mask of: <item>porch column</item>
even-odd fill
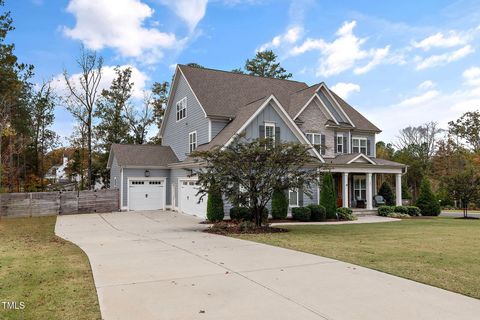
[[[373,204],[372,206],[373,201],[372,190],[372,173],[366,173],[366,209],[371,210],[373,209]]]
[[[395,173],[396,183],[395,181],[396,193],[396,204],[397,206],[401,206],[402,204],[402,188],[401,184],[402,182],[401,177],[403,176],[399,173],[397,173],[396,175]]]
[[[348,197],[349,191],[348,193],[349,187],[348,173],[342,173],[342,206],[345,207],[349,207],[349,201]]]

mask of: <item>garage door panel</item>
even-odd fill
[[[163,180],[155,180],[135,179],[130,181],[129,186],[129,210],[153,210],[164,209],[165,205],[165,184]]]
[[[179,184],[180,186],[179,191],[180,209],[183,213],[194,215],[205,218],[206,217],[206,213],[207,197],[203,197],[200,201],[200,195],[197,196],[198,188],[197,182],[194,180],[180,180]]]

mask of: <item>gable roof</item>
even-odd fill
[[[333,91],[329,89],[335,99],[348,116],[358,130],[381,132],[381,130],[367,119],[355,109],[350,105],[346,102]]]
[[[374,165],[380,165],[400,167],[406,167],[406,165],[401,163],[396,162],[379,158],[369,157],[361,153],[354,153],[350,154],[345,154],[337,155],[336,157],[332,158],[325,159],[328,164],[345,165],[357,163],[355,161],[360,158],[364,159],[367,163]]]
[[[167,166],[167,164],[174,163],[179,161],[173,151],[169,146],[153,145],[123,144],[112,144],[109,158],[107,168],[110,168],[113,160],[113,156],[115,157],[119,166],[127,166],[160,167]]]

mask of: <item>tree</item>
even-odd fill
[[[379,190],[378,194],[382,196],[384,198],[386,205],[394,205],[395,203],[395,196],[392,189],[391,185],[387,182],[385,182],[387,181],[383,182]]]
[[[468,207],[469,203],[477,200],[480,196],[480,176],[472,169],[466,170],[453,176],[446,179],[447,189],[452,196],[457,200],[461,202],[463,210],[464,218],[468,218]]]
[[[285,190],[283,190],[275,189],[272,196],[271,207],[271,214],[274,219],[285,219],[287,216],[288,212],[288,208],[289,202],[287,198]]]
[[[67,106],[67,110],[71,112],[74,117],[85,126],[86,132],[88,166],[87,171],[87,185],[90,190],[93,186],[92,175],[92,127],[94,114],[98,96],[98,89],[102,76],[103,58],[98,56],[95,52],[86,50],[82,45],[80,56],[77,63],[80,68],[80,75],[78,79],[72,79],[66,69],[63,71],[64,78],[68,91],[68,96],[66,100]],[[78,80],[78,85],[74,82]]]
[[[332,219],[336,218],[336,212],[337,208],[336,203],[336,197],[334,188],[333,177],[332,172],[328,171],[323,174],[323,179],[321,188],[320,193],[320,205],[325,208],[326,212],[327,219]]]
[[[197,63],[191,62],[192,63],[188,63],[185,65],[192,67],[204,69],[205,67]]]
[[[440,205],[437,200],[431,189],[431,184],[428,178],[424,178],[421,185],[419,197],[418,198],[416,204],[420,209],[422,215],[427,216],[438,216],[441,211]]]
[[[476,153],[480,153],[480,111],[476,111],[472,112],[467,112],[455,121],[449,121],[449,131],[454,134],[463,139],[471,146],[472,150]]]
[[[155,120],[151,104],[152,102],[150,95],[146,94],[144,98],[144,101],[142,109],[138,111],[132,106],[127,106],[125,110],[125,116],[128,122],[130,129],[133,134],[132,139],[135,144],[143,144],[147,142],[147,137],[149,128],[154,121]]]
[[[221,192],[219,188],[215,187],[215,184],[213,184],[208,193],[207,204],[207,220],[214,222],[222,221],[224,217],[224,207],[223,200]]]
[[[237,136],[232,143],[222,148],[217,147],[206,151],[196,151],[191,154],[203,166],[193,173],[198,175],[199,190],[198,194],[203,198],[214,185],[219,188],[223,194],[233,206],[239,206],[248,207],[253,214],[256,226],[260,227],[262,223],[262,213],[265,212],[267,203],[272,199],[273,190],[304,189],[307,195],[311,195],[309,190],[317,181],[317,169],[306,169],[305,166],[316,162],[307,146],[297,143],[279,143],[269,149],[270,139],[257,139],[250,141],[241,136]]]
[[[169,96],[169,90],[170,84],[166,81],[161,83],[160,82],[156,82],[152,85],[151,104],[153,111],[154,122],[155,122],[159,130],[161,126],[163,121],[165,111]],[[151,140],[154,143],[160,144],[161,142],[160,138],[157,136]]]
[[[274,52],[270,50],[265,51],[257,52],[255,57],[252,59],[247,59],[245,65],[245,69],[248,74],[258,76],[270,78],[287,79],[291,78],[292,74],[287,72],[284,68],[280,66],[280,63],[276,61],[277,56]],[[235,69],[234,72],[240,73],[240,69]]]
[[[35,172],[41,183],[41,188],[43,191],[43,178],[45,174],[44,158],[47,152],[54,147],[58,140],[58,135],[53,130],[49,129],[54,122],[54,110],[57,100],[50,83],[50,81],[42,84],[39,90],[33,96],[31,105],[33,137],[32,143],[34,151],[34,160]]]

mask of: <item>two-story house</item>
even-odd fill
[[[111,171],[111,187],[120,189],[121,196],[121,209],[127,210],[170,209],[205,217],[206,200],[199,202],[196,193],[196,179],[189,174],[199,165],[188,156],[194,150],[228,145],[239,134],[244,134],[245,138],[270,137],[275,141],[292,141],[306,144],[312,147],[312,152],[322,164],[318,170],[330,170],[334,175],[338,206],[353,207],[363,204],[370,210],[373,205],[373,196],[377,193],[376,174],[395,174],[397,203],[401,205],[401,177],[407,166],[375,157],[375,136],[381,131],[323,83],[310,86],[302,82],[259,77],[223,71],[178,65],[175,74],[163,122],[159,134],[162,139],[162,145],[112,145],[108,166]],[[290,207],[319,203],[319,187],[311,198],[300,191],[289,190]]]

